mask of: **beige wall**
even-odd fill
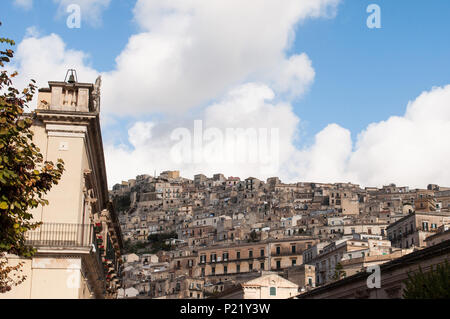
[[[24,266],[22,267],[23,273],[28,278],[20,285],[14,288],[9,292],[0,296],[0,299],[68,299],[91,298],[90,292],[85,279],[83,278],[81,270],[81,258],[67,259],[69,258],[42,258],[24,259],[11,256],[10,261],[11,265],[15,265],[19,262],[23,262]]]
[[[23,283],[18,286],[12,288],[12,290],[6,293],[0,295],[0,299],[26,299],[30,298],[31,294],[31,282],[30,278],[32,277],[32,259],[27,259],[19,258],[15,256],[8,256],[9,266],[16,266],[19,262],[23,263],[22,269],[22,274],[26,276],[27,278]]]
[[[82,191],[83,177],[83,173],[85,169],[89,168],[85,146],[85,142],[83,137],[53,136],[48,136],[47,132],[44,126],[36,125],[33,128],[35,134],[33,139],[40,149],[45,159],[56,163],[57,159],[62,158],[65,164],[65,170],[58,185],[55,185],[45,198],[49,200],[51,205],[36,209],[32,212],[36,221],[40,221],[54,223],[82,223],[83,196]],[[63,146],[67,147],[67,150],[63,150]]]

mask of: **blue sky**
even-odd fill
[[[297,148],[314,144],[314,137],[332,122],[350,131],[354,143],[358,134],[367,128],[369,124],[387,120],[392,116],[403,116],[408,102],[416,99],[422,92],[429,91],[435,86],[449,85],[450,63],[450,42],[447,37],[450,27],[450,2],[446,0],[418,1],[396,0],[342,0],[337,7],[337,16],[331,17],[309,18],[296,24],[294,43],[284,52],[288,56],[305,52],[313,64],[315,79],[301,97],[290,101],[295,115],[300,119],[301,139],[295,142]],[[65,16],[57,13],[58,1],[41,0],[35,2],[32,9],[25,10],[8,1],[3,4],[0,20],[3,24],[0,34],[13,38],[19,43],[23,38],[28,28],[34,26],[42,36],[55,33],[65,42],[66,48],[88,53],[87,65],[99,72],[109,72],[116,69],[115,60],[123,51],[132,35],[142,32],[142,22],[138,23],[133,12],[136,1],[122,1],[112,0],[102,13],[100,25],[93,26],[83,21],[82,29],[67,29]],[[117,122],[114,127],[105,126],[104,139],[130,145],[126,137],[127,131],[139,120],[152,120],[157,112],[149,112],[144,114],[128,115],[120,118],[112,116]],[[369,15],[366,11],[367,6],[374,3],[381,7],[382,29],[369,29],[366,25],[366,20]],[[221,96],[205,100],[203,106],[214,101],[220,100]]]

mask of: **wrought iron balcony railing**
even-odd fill
[[[41,226],[34,230],[26,233],[26,244],[38,248],[42,247],[57,248],[86,248],[91,246],[94,242],[94,230],[92,224],[74,224],[52,223],[43,223]]]

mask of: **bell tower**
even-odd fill
[[[58,159],[63,159],[65,163],[65,171],[59,184],[55,186],[48,195],[48,200],[53,204],[32,215],[43,222],[88,224],[92,221],[92,215],[97,212],[101,212],[106,206],[108,201],[106,172],[104,158],[99,117],[100,113],[100,92],[101,80],[99,76],[95,84],[79,82],[76,70],[70,69],[66,74],[64,81],[48,81],[49,86],[39,90],[38,103],[36,112],[35,139],[45,159],[54,162]]]
[[[39,89],[39,95],[38,110],[74,112],[89,113],[99,113],[100,86],[101,80],[98,78],[95,85],[90,83],[79,83],[76,70],[71,69],[67,71],[65,80],[63,82],[51,81],[49,83],[49,88]]]

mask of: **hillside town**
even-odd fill
[[[392,269],[407,264],[398,262],[406,258],[422,260],[424,252],[440,245],[448,248],[450,236],[450,187],[429,184],[426,189],[413,189],[392,184],[379,188],[340,183],[333,184],[305,182],[286,184],[276,177],[263,181],[253,177],[243,180],[218,174],[208,177],[202,174],[195,175],[193,180],[181,177],[179,171],[165,171],[158,176],[142,175],[114,186],[110,193],[110,198],[116,209],[124,241],[122,283],[118,298],[200,299],[207,298],[238,298],[247,299],[270,298],[300,298],[356,277],[374,265]],[[398,285],[385,290],[387,298],[401,297],[401,290]],[[355,289],[350,293],[359,294],[361,290]],[[405,276],[407,271],[403,269],[399,272]]]

